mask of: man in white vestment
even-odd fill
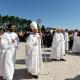
[[[31,73],[32,76],[37,79],[38,77],[38,75],[41,69],[42,65],[42,61],[41,48],[41,38],[39,34],[38,35],[38,30],[37,23],[33,21],[30,25],[31,29],[32,29],[32,33],[28,36],[26,43],[26,60],[25,58],[26,65],[28,69],[28,72]]]
[[[60,33],[60,29],[57,29],[53,37],[52,48],[51,58],[53,58],[55,60],[59,60],[66,61],[63,59],[64,53],[65,55],[64,48],[64,38],[62,33]]]
[[[73,53],[77,53],[78,51],[78,38],[77,33],[78,35],[78,30],[75,30],[73,37],[73,42],[72,51]]]
[[[16,28],[14,24],[13,26],[11,23],[11,31],[10,29],[11,33],[10,35],[12,39],[13,40],[14,40],[12,44],[12,52],[13,56],[14,68],[15,68],[16,55],[16,49],[18,48],[19,40],[17,33],[15,32]]]
[[[69,41],[68,30],[66,29],[64,33],[65,45],[65,50],[68,51],[69,45]]]
[[[11,30],[11,24],[9,24],[7,28],[7,31],[5,32],[4,33],[1,40],[1,44],[3,49],[2,48],[2,53],[4,57],[3,59],[4,63],[3,70],[3,78],[7,80],[12,80],[13,79],[14,69],[14,64],[13,57],[12,46],[13,42],[15,45],[15,39],[12,39],[11,34],[10,30],[11,32],[10,28]]]

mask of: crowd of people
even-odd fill
[[[69,36],[67,28],[66,30],[65,30],[58,28],[52,33],[48,29],[43,33],[41,33],[38,29],[37,23],[34,21],[32,21],[30,25],[32,31],[27,33],[29,34],[26,37],[25,47],[26,49],[25,60],[25,64],[27,68],[29,73],[36,79],[38,78],[38,74],[39,74],[43,66],[42,65],[43,59],[42,61],[42,56],[41,45],[43,45],[43,47],[49,47],[47,48],[51,47],[52,50],[51,51],[50,57],[52,60],[56,60],[67,61],[64,58],[66,52],[69,52],[69,50],[72,50],[73,53],[79,53],[80,51],[80,31],[76,30],[70,35]],[[11,24],[10,23],[7,27],[6,25],[6,28],[4,32],[1,28],[0,31],[0,78],[2,78],[2,80],[12,80],[13,78],[15,68],[16,54],[16,50],[18,47],[19,42],[20,40],[18,36],[15,31],[16,29],[15,25]],[[22,35],[21,33],[20,35]]]

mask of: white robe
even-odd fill
[[[74,35],[73,41],[72,52],[74,53],[78,52],[78,38],[77,34],[79,33],[75,32]]]
[[[4,76],[6,80],[12,80],[13,79],[14,67],[12,57],[12,53],[11,49],[12,45],[12,40],[10,34],[10,32],[5,32],[2,37],[1,41],[2,49],[3,47],[2,54],[3,54],[5,58],[3,58],[4,64],[3,69],[4,67],[3,73],[4,71],[3,78]]]
[[[65,42],[63,33],[60,33],[61,43],[61,55],[64,56],[65,54]]]
[[[11,46],[12,50],[13,59],[14,65],[14,69],[15,67],[16,55],[16,49],[18,48],[19,40],[18,36],[15,32],[11,32],[10,34],[11,38],[15,40],[15,43],[12,43],[12,48]]]
[[[28,72],[32,74],[33,75],[38,75],[41,69],[42,63],[42,57],[40,49],[41,51],[41,42],[40,38],[38,34],[34,35],[33,33],[31,34],[30,34],[27,40],[26,45],[26,54],[27,54],[25,59],[26,65],[28,69]]]
[[[80,53],[80,36],[78,36],[77,45],[77,53]]]
[[[60,33],[55,33],[53,37],[52,47],[51,58],[56,59],[58,60],[63,59],[63,54],[61,52],[61,40]]]
[[[4,64],[5,60],[4,62],[5,58],[5,57],[2,52],[2,47],[1,42],[2,34],[0,37],[0,76],[4,76],[4,72],[3,74],[4,70]]]
[[[64,33],[65,45],[65,50],[67,50],[68,52],[69,44],[69,39],[68,32],[66,32]]]

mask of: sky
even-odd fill
[[[17,16],[21,18],[28,19],[28,20],[30,19],[36,21],[38,20],[36,19],[41,19],[41,25],[43,25],[47,27],[56,27],[56,28],[58,27],[72,29],[80,28],[80,0],[0,0],[0,14],[2,15]]]

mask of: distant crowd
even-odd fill
[[[55,33],[57,29],[56,29],[52,31],[49,30],[51,29],[47,29],[43,32],[40,33],[42,33],[42,37],[41,42],[42,47],[47,47],[48,48],[52,46],[52,42],[54,34]],[[68,30],[68,29],[63,30],[62,28],[63,32],[63,36],[66,31],[68,32],[69,42],[68,40],[69,46],[68,46],[70,51],[71,50],[72,50],[73,43],[74,41],[75,33],[79,34],[76,36],[79,36],[80,32],[80,31],[76,29],[77,30],[69,31]],[[17,32],[17,33],[19,37],[20,42],[26,42],[28,35],[29,37],[30,31],[25,31],[27,32],[23,31],[21,31]]]
[[[57,29],[51,31],[50,29],[45,29],[45,31],[40,33],[42,33],[41,43],[42,47],[47,47],[48,48],[52,46],[53,37]],[[79,36],[80,35],[80,31],[76,29],[77,30],[69,31],[67,30],[69,29],[65,29],[65,30],[63,29],[62,28],[63,32],[63,36],[66,30],[67,32],[68,32],[69,42],[68,40],[69,46],[68,46],[70,51],[71,49],[72,51],[72,46],[74,46],[75,38],[75,36]],[[26,42],[28,36],[30,35],[31,31],[16,31],[17,34],[19,38],[20,43],[21,42]],[[5,28],[3,29],[4,28],[0,28],[0,34],[3,34],[5,32]]]

